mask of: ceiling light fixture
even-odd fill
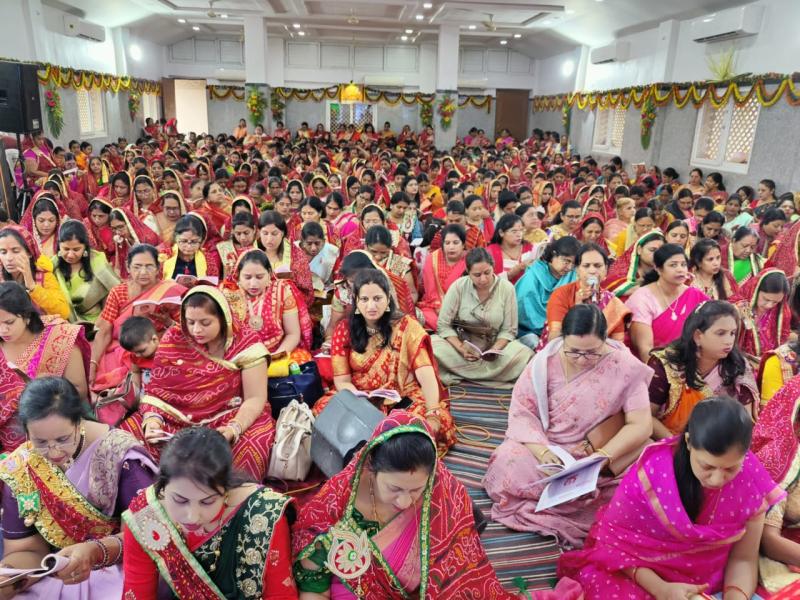
[[[413,33],[413,29],[406,29],[405,32],[407,34],[411,34]]]
[[[200,27],[196,25],[191,28],[195,31],[199,31],[200,29]]]
[[[301,27],[301,24],[297,23],[292,24],[293,28],[298,29]]]
[[[227,19],[228,18],[228,14],[224,14],[224,13],[219,16],[223,19]]]
[[[508,41],[506,40],[501,40],[500,43],[502,45],[507,45],[508,43]]]
[[[476,29],[476,25],[472,24],[473,25],[469,25],[468,28],[470,30],[474,30]]]
[[[184,24],[186,23],[186,19],[182,18],[179,18],[178,21],[179,23]]]
[[[299,31],[297,35],[304,36],[307,34],[303,31]]]
[[[522,36],[520,33],[516,33],[512,36],[516,39],[520,39]]]
[[[402,35],[400,39],[405,42],[406,41],[408,40],[408,36],[406,35]]]
[[[430,2],[427,2],[423,3],[423,8],[426,9],[431,9],[433,6],[434,5]]]
[[[415,17],[416,20],[420,21],[424,19],[424,15],[422,14],[416,14]]]

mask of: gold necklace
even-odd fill
[[[380,529],[382,529],[384,525],[380,519],[378,514],[376,501],[374,493],[374,484],[373,486],[374,479],[374,475],[370,475],[369,487],[372,505],[374,519],[378,524]]]

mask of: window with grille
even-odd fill
[[[141,96],[142,118],[143,123],[147,118],[151,118],[155,121],[157,121],[159,117],[159,109],[158,96],[151,94],[144,94]]]
[[[754,95],[748,102],[741,106],[731,102],[717,110],[708,102],[698,111],[696,128],[691,161],[692,166],[717,168],[724,171],[739,173],[747,173],[756,131],[760,107]]]
[[[621,153],[624,133],[625,120],[627,111],[621,106],[611,109],[606,109],[598,108],[596,113],[593,142],[593,151],[612,153]]]
[[[90,138],[105,137],[107,134],[105,120],[105,116],[104,97],[102,92],[96,89],[92,90],[81,89],[76,91],[77,102],[79,117],[79,126],[80,136],[85,139]]]
[[[328,121],[326,125],[329,131],[335,132],[340,125],[348,125],[353,124],[358,130],[368,123],[375,124],[377,120],[377,105],[365,103],[345,103],[329,101],[328,106],[327,117]]]

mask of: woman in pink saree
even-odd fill
[[[466,234],[464,228],[460,225],[451,224],[443,228],[441,232],[441,237],[443,241],[442,248],[429,253],[426,258],[422,273],[424,293],[422,299],[418,303],[418,307],[424,315],[426,328],[436,332],[439,312],[445,295],[450,286],[466,272],[465,258],[466,254]]]
[[[697,594],[723,592],[725,598],[750,598],[757,585],[757,557],[766,511],[785,496],[749,449],[753,425],[751,417],[737,401],[727,398],[710,398],[696,406],[684,434],[649,446],[623,480],[612,500],[599,515],[583,549],[564,554],[559,561],[559,575],[578,579],[583,586],[586,599],[624,598],[628,600],[650,600],[654,598],[690,598]]]
[[[491,457],[483,484],[493,502],[491,518],[513,529],[557,536],[560,543],[581,546],[595,518],[595,512],[611,498],[619,481],[618,476],[638,455],[639,450],[652,433],[652,427],[647,389],[653,371],[632,356],[623,344],[607,338],[605,317],[596,305],[582,304],[572,308],[563,321],[561,337],[556,338],[537,354],[518,379],[512,394],[506,438]],[[577,460],[593,454],[601,454],[609,460],[609,472],[601,474],[596,492],[539,512],[536,508],[544,487],[538,483],[550,473],[542,472],[540,465],[562,463],[553,450],[554,445]],[[619,426],[614,434],[593,436],[591,431],[609,419],[617,420]],[[594,447],[587,439],[594,439]]]
[[[626,305],[632,311],[631,344],[634,352],[644,363],[648,360],[651,350],[665,346],[680,336],[685,322],[697,305],[710,299],[701,291],[684,283],[689,279],[688,262],[685,252],[680,246],[673,244],[665,244],[654,253],[653,258],[655,268],[644,277],[645,285],[636,290],[627,300]]]

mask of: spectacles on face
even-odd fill
[[[153,264],[149,264],[141,265],[142,264],[131,265],[130,270],[132,272],[155,272],[159,266]]]
[[[34,453],[41,455],[46,455],[51,451],[58,451],[64,453],[66,453],[74,447],[77,442],[78,427],[76,426],[72,434],[56,439],[56,441],[42,445],[31,442],[31,448]]]
[[[590,361],[599,360],[603,355],[602,353],[596,350],[583,351],[577,350],[568,349],[567,350],[565,346],[564,354],[566,357],[575,360],[582,358]]]
[[[194,239],[192,240],[183,239],[179,239],[175,241],[179,246],[192,247],[196,247],[201,244],[201,240]]]

